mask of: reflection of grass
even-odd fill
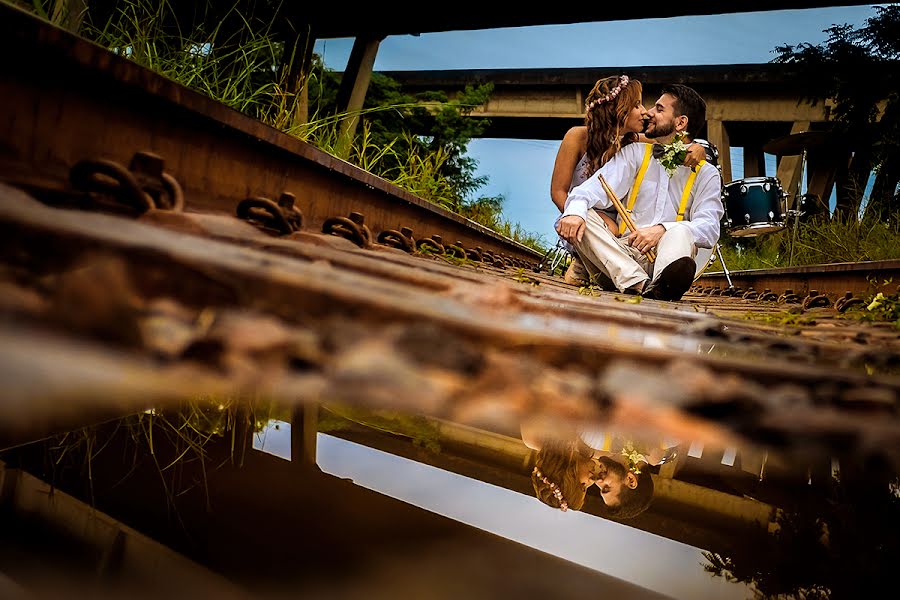
[[[181,404],[175,409],[152,409],[120,419],[113,424],[105,424],[83,428],[54,438],[48,447],[49,457],[55,468],[75,467],[86,477],[90,504],[94,504],[93,462],[118,437],[125,438],[131,453],[131,470],[123,476],[122,481],[144,460],[149,460],[156,471],[169,508],[174,511],[176,498],[199,486],[203,489],[207,509],[211,506],[207,486],[207,468],[217,468],[225,462],[235,460],[240,442],[237,437],[241,431],[239,419],[249,418],[248,427],[256,427],[269,421],[271,410],[267,403],[248,411],[235,400],[225,399],[203,398]],[[220,464],[211,464],[207,448],[210,442],[229,441],[230,451]],[[184,467],[196,461],[200,472],[200,480],[186,481],[182,477]]]
[[[437,428],[424,417],[392,411],[332,405],[322,406],[319,416],[318,431],[323,433],[352,430],[356,426],[361,425],[368,429],[409,438],[415,446],[420,446],[433,453],[440,453],[441,449]]]

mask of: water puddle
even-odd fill
[[[216,403],[174,409],[156,409],[0,453],[8,482],[16,467],[70,495],[89,508],[158,542],[194,563],[261,597],[280,597],[286,590],[345,598],[434,591],[433,597],[494,597],[509,585],[509,572],[517,573],[516,588],[586,593],[603,589],[615,597],[709,599],[768,597],[838,597],[872,568],[887,567],[897,559],[898,506],[896,470],[885,464],[866,464],[819,452],[785,455],[770,447],[692,436],[633,423],[578,422],[534,416],[507,427],[476,426],[413,413],[327,403],[317,406],[251,408],[240,404]],[[20,492],[6,494],[4,519],[33,513]],[[24,572],[53,568],[53,561],[26,570],[21,560],[0,568],[13,582]],[[22,536],[0,535],[0,554],[21,543]],[[36,562],[43,554],[39,545],[30,555]]]

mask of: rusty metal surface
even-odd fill
[[[111,396],[120,410],[139,408],[159,385],[169,383],[186,395],[207,384],[212,373],[221,378],[215,388],[242,398],[262,394],[290,404],[322,399],[416,412],[479,426],[506,427],[530,413],[582,420],[634,420],[710,440],[778,441],[790,452],[801,429],[802,450],[831,449],[838,439],[845,450],[871,451],[871,441],[888,454],[900,446],[896,407],[899,384],[900,341],[895,331],[872,323],[861,335],[862,324],[845,327],[830,307],[808,307],[821,324],[745,319],[741,311],[785,312],[785,307],[749,300],[689,294],[683,302],[641,301],[615,293],[585,294],[553,277],[521,268],[500,268],[474,260],[406,252],[376,243],[364,249],[337,236],[299,232],[277,237],[236,217],[150,210],[138,219],[49,207],[5,186],[0,197],[5,322],[2,343],[6,370],[15,393],[1,404],[7,443],[41,435],[40,426],[60,404],[81,417],[107,415]],[[41,374],[52,368],[40,354],[69,356],[71,388],[45,385]],[[121,372],[135,369],[133,394],[120,396]]]
[[[319,231],[328,219],[360,211],[374,234],[410,227],[417,239],[437,234],[449,241],[459,240],[468,248],[480,247],[532,262],[541,257],[533,250],[447,210],[430,203],[352,165],[79,38],[4,4],[0,4],[0,53],[5,57],[0,78],[0,93],[4,107],[0,119],[0,180],[27,186],[34,191],[71,192],[70,170],[83,161],[110,161],[127,166],[137,152],[150,152],[163,159],[165,172],[182,184],[186,210],[211,210],[232,215],[239,202],[259,196],[276,200],[286,193],[294,195],[308,230]]]
[[[900,260],[884,260],[853,263],[840,263],[779,268],[733,271],[729,273],[734,287],[740,289],[740,294],[751,290],[762,294],[766,289],[779,295],[790,289],[792,293],[806,296],[811,289],[827,292],[834,302],[848,292],[857,297],[879,291],[894,291],[896,281],[900,281]],[[710,272],[701,276],[696,283],[696,288],[716,288],[724,290],[728,288],[728,280],[724,272]]]

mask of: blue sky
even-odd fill
[[[826,37],[824,30],[834,24],[860,25],[875,13],[874,5],[858,6],[591,23],[422,34],[418,36],[389,36],[380,44],[374,70],[423,70],[517,68],[663,66],[770,62],[776,45],[823,42]],[[479,162],[478,174],[489,176],[489,184],[480,191],[481,195],[504,195],[504,217],[528,231],[541,234],[551,246],[557,240],[552,225],[558,213],[549,198],[549,182],[558,142],[542,140],[481,139],[471,142],[467,153]],[[345,68],[353,39],[318,40],[315,48],[329,68],[341,71]],[[737,147],[732,156],[735,174],[741,172],[742,150]]]

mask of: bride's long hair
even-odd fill
[[[597,102],[609,95],[620,85],[623,76],[611,76],[597,81],[585,101],[586,109],[584,118],[587,129],[587,162],[585,175],[590,176],[617,153],[623,147],[638,140],[637,132],[624,132],[625,121],[632,108],[641,103],[642,97],[642,86],[639,81],[631,79],[621,88],[615,97],[607,101]]]

